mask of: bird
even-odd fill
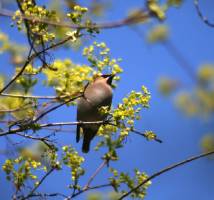
[[[107,106],[110,108],[112,101],[113,96],[112,89],[112,82],[115,75],[113,74],[104,74],[95,78],[92,82],[87,84],[85,87],[84,93],[82,97],[78,100],[77,105],[77,121],[80,122],[87,122],[102,121],[106,119],[108,114],[105,114],[101,113],[99,109],[103,106]],[[95,136],[99,129],[101,125],[102,124],[79,124],[78,126],[77,124],[76,135],[76,142],[80,142],[80,133],[82,128],[83,137],[82,152],[84,153],[88,153],[90,149],[90,145],[91,141]]]

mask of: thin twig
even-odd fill
[[[55,96],[41,96],[29,95],[15,94],[1,93],[0,96],[5,97],[17,98],[21,98],[26,99],[24,98],[35,99],[58,99],[61,97]]]
[[[23,105],[20,107],[12,109],[8,109],[0,110],[0,114],[3,113],[12,113],[21,111],[26,110],[34,106],[34,105],[30,103],[26,103],[28,104]]]
[[[47,130],[55,132],[54,133],[58,132],[71,133],[75,131],[72,129],[63,129],[62,127],[56,128],[43,127]]]
[[[83,193],[87,191],[101,188],[106,187],[113,186],[110,184],[104,184],[100,185],[87,188],[83,188],[85,189],[79,191],[71,196],[66,198],[65,200],[70,200],[77,196],[78,196]]]
[[[148,138],[146,134],[139,131],[135,129],[131,129],[130,131],[138,135],[140,135],[146,138],[147,140]],[[162,140],[158,139],[160,138],[155,137],[153,140],[157,142],[162,143]],[[106,123],[108,124],[116,127],[119,125],[109,122]]]
[[[105,29],[118,28],[124,26],[130,25],[131,24],[142,23],[142,22],[147,20],[151,17],[149,13],[150,12],[143,11],[142,9],[141,14],[142,15],[137,15],[133,17],[129,17],[129,16],[124,19],[119,20],[114,22],[106,22],[98,24],[94,23],[94,24],[89,26],[85,25],[77,25],[66,22],[63,22],[51,21],[48,19],[43,19],[38,17],[32,16],[26,16],[22,14],[21,16],[23,19],[35,22],[39,22],[50,25],[54,26],[71,28],[74,29],[85,29],[92,28]],[[0,11],[0,16],[11,17],[14,15],[14,12],[8,10],[2,9]]]
[[[51,194],[46,193],[42,194],[44,193],[40,193],[36,194],[38,193],[34,194],[36,193],[33,194],[28,198],[33,197],[42,197],[40,198],[45,197],[55,197],[59,196],[60,197],[67,198],[67,196],[61,193],[49,193]]]
[[[134,134],[140,135],[146,138],[147,139],[148,138],[146,134],[139,131],[135,129],[131,129],[131,132],[136,133]],[[164,142],[158,138],[154,137],[156,138],[152,139],[158,142],[161,143]]]
[[[34,45],[35,39],[37,37],[31,30],[32,28],[28,20],[24,19],[24,24],[26,29],[28,42],[31,48],[34,52],[35,53],[37,53],[37,51]],[[44,52],[41,58],[41,56],[39,53],[38,57],[41,61],[43,65],[43,66],[47,66],[47,64],[45,60],[45,52]],[[24,11],[22,7],[22,4],[20,0],[16,0],[16,2],[21,13],[24,15]],[[41,38],[39,38],[41,42],[42,46],[42,50],[46,49],[45,48],[44,43],[42,36],[39,37]],[[36,6],[36,4],[35,0],[32,0],[33,6]]]
[[[203,22],[207,25],[213,28],[214,28],[214,23],[212,23],[207,19],[208,18],[204,16],[201,11],[199,5],[199,0],[194,0],[194,4],[198,15]]]
[[[91,124],[103,124],[107,122],[99,121],[95,121],[97,122],[66,122],[52,123],[38,124],[38,129],[41,128],[56,126],[64,126],[68,125],[68,126],[72,125],[76,125]],[[0,137],[2,136],[16,134],[16,133],[28,130],[32,128],[31,126],[25,126],[27,127],[23,127],[11,129],[9,131],[1,132],[0,133]]]
[[[155,173],[149,177],[141,183],[134,188],[132,189],[128,192],[121,196],[118,200],[121,200],[128,196],[132,193],[139,189],[141,187],[149,181],[173,169],[186,164],[195,160],[208,156],[212,154],[214,154],[214,151],[210,151],[210,152],[205,153],[191,157],[183,161],[176,163],[161,170]]]
[[[29,139],[33,140],[40,141],[43,143],[51,149],[53,148],[53,144],[49,144],[51,141],[47,139],[48,137],[49,136],[43,137],[35,137],[30,135],[18,133],[16,133],[16,135]]]
[[[35,53],[31,56],[29,56],[31,52],[32,51],[30,51],[27,59],[25,63],[19,72],[19,73],[16,74],[10,81],[5,87],[4,85],[4,88],[0,90],[0,94],[4,92],[9,86],[13,84],[18,77],[21,76],[25,69],[32,60],[43,53],[49,50],[57,47],[63,44],[72,39],[71,35],[70,37],[69,35],[68,37],[61,41],[46,48],[41,51]]]
[[[21,76],[25,69],[27,67],[31,60],[29,59],[33,56],[30,56],[32,51],[32,48],[31,48],[28,54],[28,55],[27,59],[25,63],[19,72],[12,78],[8,84],[3,87],[0,91],[0,94],[3,92],[16,81],[19,76]]]
[[[31,197],[31,195],[35,194],[34,193],[38,188],[44,181],[55,169],[56,168],[51,168],[42,178],[36,186],[31,190],[27,196],[22,198],[22,200],[25,200]]]
[[[186,73],[192,80],[192,81],[197,83],[197,78],[194,67],[193,67],[183,54],[181,53],[173,43],[171,40],[167,40],[163,42],[162,43],[162,44],[171,56],[176,60],[179,65],[178,66],[183,69]]]
[[[104,160],[98,167],[93,174],[92,174],[87,183],[83,188],[85,189],[89,188],[89,187],[91,183],[100,171],[105,167],[108,162],[107,160]]]
[[[162,44],[163,46],[167,51],[175,60],[178,64],[179,67],[183,69],[193,82],[197,82],[197,77],[195,73],[194,67],[186,58],[177,48],[173,43],[172,41],[168,39],[169,40],[165,40],[159,44]],[[143,41],[145,38],[145,36],[142,30],[136,26],[132,26],[130,27]]]
[[[51,108],[40,115],[35,119],[33,121],[35,124],[37,122],[46,115],[51,112],[61,107],[66,104],[70,103],[72,101],[77,100],[75,99],[79,98],[83,96],[83,94],[81,94],[68,100],[62,103]]]
[[[45,127],[60,126],[64,126],[69,125],[67,126],[74,125],[80,125],[95,124],[104,124],[108,122],[102,121],[95,121],[87,122],[78,121],[74,122],[65,122],[49,123],[38,125],[42,128]]]
[[[41,128],[51,127],[58,126],[71,126],[78,125],[95,124],[108,124],[113,126],[117,126],[117,125],[112,123],[108,121],[95,121],[87,122],[77,121],[75,122],[62,122],[50,123],[38,124],[38,129]],[[25,131],[31,129],[31,126],[27,127],[23,128],[24,127],[19,128],[11,129],[8,131],[2,132],[0,133],[0,137],[2,136],[15,134],[19,132]],[[140,135],[146,138],[147,138],[146,134],[143,133],[135,129],[132,129],[131,132],[136,133],[134,134]],[[163,143],[161,142],[163,141],[158,138],[154,138],[154,140],[160,143]],[[60,131],[59,129],[58,131]]]

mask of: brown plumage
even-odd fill
[[[77,121],[90,122],[96,121],[100,121],[104,120],[107,116],[106,115],[99,112],[99,108],[103,106],[111,106],[112,100],[112,89],[111,85],[114,75],[102,75],[98,77],[92,82],[87,85],[84,93],[84,97],[82,97],[78,100],[77,109]],[[87,125],[77,125],[76,136],[76,141],[79,142],[80,138],[80,129],[82,129],[83,135],[83,141],[82,150],[85,154],[89,151],[90,147],[90,143],[98,131],[100,126],[102,125],[98,124],[89,124]]]

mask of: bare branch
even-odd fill
[[[4,88],[0,90],[0,94],[3,92],[16,81],[19,76],[21,76],[25,69],[31,61],[31,59],[29,59],[33,56],[30,56],[32,51],[32,48],[31,48],[28,54],[28,55],[27,59],[25,63],[21,69],[10,81],[7,85],[3,87]]]
[[[37,52],[30,56],[31,52],[31,51],[30,49],[28,57],[25,63],[19,72],[19,73],[16,74],[10,81],[5,87],[4,85],[4,88],[0,90],[0,94],[2,94],[8,87],[14,83],[19,76],[21,76],[28,64],[30,64],[31,61],[43,53],[49,50],[57,47],[67,42],[72,39],[72,36],[68,36],[68,37],[61,41],[46,48],[41,51]]]
[[[64,200],[71,200],[75,197],[78,196],[83,193],[87,191],[97,189],[111,186],[111,184],[101,184],[103,185],[99,185],[91,187],[85,188],[82,190],[81,190],[78,192],[69,197],[68,197]]]
[[[130,131],[138,135],[140,135],[146,138],[147,140],[147,135],[146,134],[139,131],[135,129],[131,129]],[[162,139],[161,141],[160,139],[156,137],[153,139],[157,142],[162,143]],[[119,125],[109,122],[106,123],[113,126],[117,126],[116,127]]]
[[[89,179],[87,183],[83,188],[83,190],[89,188],[89,187],[91,183],[100,171],[107,165],[108,161],[106,160],[104,160],[98,167]]]
[[[27,199],[36,197],[45,198],[46,199],[48,197],[60,197],[67,198],[67,196],[61,193],[49,193],[51,194],[46,193],[42,194],[44,193],[35,193],[33,194]]]
[[[24,98],[35,99],[59,99],[64,97],[52,96],[41,96],[29,95],[15,94],[1,93],[0,96],[5,97],[17,98],[21,98],[26,99]]]
[[[36,137],[26,134],[16,133],[16,135],[29,139],[39,141],[43,143],[51,149],[53,148],[53,144],[49,144],[52,142],[47,138],[50,136],[40,137]]]
[[[22,198],[21,200],[25,200],[30,198],[38,188],[44,181],[55,169],[56,168],[51,168],[42,178],[39,182],[30,192],[27,196]]]
[[[208,156],[212,154],[214,154],[214,151],[210,151],[210,152],[205,153],[191,157],[183,161],[176,163],[161,170],[155,173],[149,177],[137,186],[136,187],[132,189],[128,192],[121,196],[118,200],[121,200],[128,196],[135,191],[145,184],[149,181],[173,169],[186,164],[195,160]]]
[[[95,23],[95,24],[89,26],[83,25],[77,25],[71,24],[67,22],[61,22],[51,21],[48,19],[42,19],[38,17],[32,16],[34,17],[28,16],[26,16],[22,14],[21,17],[26,20],[35,22],[39,22],[50,25],[54,26],[71,28],[74,29],[86,29],[91,28],[106,29],[117,28],[133,24],[141,23],[147,20],[151,17],[149,13],[150,12],[148,12],[141,10],[139,14],[132,17],[129,17],[129,16],[124,19],[119,20],[114,22],[106,22],[98,24]],[[14,15],[14,12],[8,10],[2,9],[0,11],[0,16],[11,17]]]
[[[28,42],[30,46],[30,48],[35,52],[33,53],[37,53],[37,51],[34,45],[35,40],[36,36],[37,38],[38,36],[32,32],[30,24],[28,20],[24,19],[25,28],[26,28]],[[43,66],[48,66],[45,59],[45,52],[43,52],[41,57],[41,54],[38,55],[38,57],[41,61],[43,64]],[[16,0],[16,2],[21,13],[24,14],[24,10],[23,10],[21,1],[20,0]],[[44,50],[45,48],[44,43],[44,41],[41,35],[39,38],[39,39],[42,45],[42,49]],[[36,6],[36,4],[35,0],[32,0],[33,5]]]
[[[113,126],[117,126],[118,125],[111,123],[113,122],[107,121],[99,121],[85,122],[77,121],[75,122],[62,122],[50,123],[38,124],[38,129],[43,128],[58,126],[72,126],[77,125],[94,124],[104,124],[102,125],[108,124]],[[8,131],[2,132],[0,133],[0,137],[2,136],[16,134],[16,133],[28,130],[32,128],[31,126],[26,126],[28,127],[23,127],[12,129],[11,129]],[[143,133],[135,129],[130,130],[130,131],[138,135],[140,135],[146,138],[147,138],[146,134]],[[161,142],[163,141],[158,138],[154,138],[154,140],[160,143],[163,143]],[[57,106],[62,106],[62,104],[61,104]],[[61,130],[56,130],[59,131]]]
[[[146,138],[147,138],[147,135],[146,134],[139,131],[135,129],[131,129],[131,132],[136,133],[134,134],[140,135]],[[160,143],[164,142],[158,138],[155,137],[154,140]]]
[[[194,0],[194,4],[198,15],[203,22],[210,27],[214,28],[214,23],[212,23],[207,19],[208,18],[204,16],[201,11],[199,5],[199,0]]]
[[[162,44],[168,52],[177,62],[179,67],[182,68],[191,79],[192,81],[197,83],[197,77],[195,71],[194,66],[192,66],[188,60],[186,58],[177,48],[173,43],[171,40],[167,40],[163,42],[162,43]]]
[[[178,66],[184,70],[185,72],[190,78],[193,82],[197,82],[197,77],[195,73],[194,67],[186,58],[177,48],[173,43],[172,41],[168,39],[160,43],[160,44],[164,45],[163,46],[167,51],[175,60],[178,64]],[[145,35],[144,35],[143,31],[136,26],[134,27],[130,27],[142,40],[145,39]]]
[[[104,124],[107,122],[101,121],[98,121],[94,122],[64,122],[54,123],[38,124],[38,128],[42,128],[56,126],[76,125],[91,124]],[[2,132],[0,133],[0,137],[2,136],[15,134],[19,132],[25,131],[30,129],[33,127],[28,126],[30,127],[24,127],[11,129],[8,131]],[[6,121],[5,123],[7,123]]]
[[[3,114],[6,113],[12,113],[21,111],[26,110],[34,106],[32,103],[26,103],[28,104],[20,105],[22,106],[17,108],[11,109],[6,109],[2,110],[4,109],[0,110],[0,114],[3,113]]]
[[[37,122],[46,115],[51,112],[57,109],[66,104],[70,103],[72,101],[77,100],[75,99],[79,98],[83,96],[83,94],[81,94],[68,100],[58,105],[51,108],[43,113],[35,119],[33,121],[35,124]]]

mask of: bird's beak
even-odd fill
[[[107,82],[110,86],[112,83],[113,79],[115,76],[115,74],[113,74],[109,76],[107,80]]]

